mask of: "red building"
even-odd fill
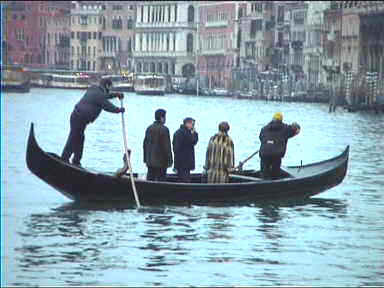
[[[199,22],[198,35],[200,46],[200,51],[198,51],[198,70],[200,74],[200,78],[206,79],[208,88],[230,88],[232,84],[232,70],[238,63],[239,51],[241,39],[241,34],[238,20],[242,15],[246,13],[246,3],[237,1],[229,2],[208,2],[202,2],[199,6]]]
[[[6,16],[6,21],[5,25],[6,35],[5,44],[6,50],[4,62],[11,64],[23,64],[28,67],[39,68],[45,67],[45,43],[44,38],[46,30],[46,22],[47,10],[45,1],[10,1],[7,3]]]

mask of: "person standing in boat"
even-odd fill
[[[166,121],[166,111],[163,109],[158,109],[155,113],[155,122],[146,129],[145,136],[143,143],[143,150],[144,162],[148,166],[147,180],[154,181],[165,181],[166,174],[167,168],[172,167],[173,161],[171,145],[169,129],[164,125]]]
[[[80,162],[82,157],[84,142],[85,139],[84,132],[88,124],[94,122],[103,110],[113,113],[124,113],[124,108],[119,108],[107,100],[116,97],[121,99],[125,96],[121,93],[109,93],[109,91],[112,86],[112,81],[109,79],[102,79],[97,87],[95,84],[88,88],[86,92],[79,102],[75,106],[70,118],[70,132],[61,157],[64,161],[68,162],[73,153],[72,164],[79,166],[81,166]]]
[[[297,135],[300,133],[300,126],[296,123],[289,125],[282,122],[283,118],[282,112],[275,113],[271,122],[264,127],[262,129],[259,136],[261,143],[259,152],[261,169],[262,174],[265,179],[278,179],[280,176],[281,159],[284,157],[286,152],[288,139]]]
[[[195,152],[194,147],[198,141],[198,134],[194,128],[195,120],[189,117],[184,119],[183,123],[178,130],[174,133],[173,140],[173,148],[175,161],[174,162],[174,167],[177,171],[178,177],[180,182],[190,183],[190,171],[195,169]]]
[[[234,167],[235,160],[234,157],[234,144],[231,138],[228,134],[230,127],[227,122],[221,122],[219,125],[219,132],[210,139],[206,153],[206,160],[204,168],[207,174],[208,178],[208,183],[229,183],[229,174]]]

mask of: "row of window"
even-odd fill
[[[265,57],[266,55],[266,48],[264,47],[256,46],[256,44],[254,43],[246,43],[245,48],[246,57]]]
[[[24,30],[23,28],[21,29],[15,29],[15,36],[16,40],[20,40],[24,41],[25,37]]]
[[[97,40],[95,39],[101,40],[102,36],[102,33],[100,32],[91,32],[77,31],[77,33],[75,34],[75,33],[73,30],[71,33],[71,39],[75,39],[81,40],[83,41],[90,40]],[[76,35],[76,38],[75,37],[75,36]]]
[[[221,11],[217,11],[214,13],[208,13],[207,16],[207,22],[213,22],[224,21],[228,20],[228,13]]]
[[[292,35],[291,41],[300,41],[305,42],[306,40],[306,31],[294,31],[292,32],[291,33],[291,37]]]
[[[162,33],[158,32],[160,33],[141,33],[138,35],[139,43],[139,51],[143,51],[143,43],[145,40],[146,47],[145,51],[162,51],[165,44],[165,51],[170,51],[171,49],[170,45],[171,39],[171,33]],[[175,51],[176,49],[176,33],[173,33],[172,37],[173,45],[173,49],[171,50]]]
[[[204,51],[205,50],[218,50],[228,48],[230,49],[231,47],[231,41],[228,41],[228,35],[226,34],[210,34],[205,37],[204,37],[202,42]]]
[[[251,10],[252,14],[254,12],[259,12],[259,13],[263,12],[263,4],[261,3],[252,3],[251,6]]]
[[[140,19],[143,24],[144,20],[145,12],[146,10],[146,22],[152,23],[159,22],[171,22],[172,20],[177,23],[178,9],[177,3],[176,5],[164,5],[150,6],[146,6],[142,5],[140,9]],[[172,12],[173,13],[173,17],[171,17]],[[192,7],[193,9],[193,6],[189,6]],[[143,8],[146,7],[146,9]],[[189,15],[188,18],[189,20]]]
[[[159,73],[163,73],[168,74],[175,75],[175,63],[168,64],[167,62],[163,63],[157,63],[157,65],[153,62],[149,63],[147,62],[141,63],[143,62],[137,62],[136,67],[136,71],[139,73],[144,72]]]
[[[91,65],[91,61],[79,60],[76,61],[76,66],[77,70],[81,70],[96,71],[96,61],[93,61],[92,64],[92,68]],[[73,70],[75,69],[74,65],[74,61],[72,59],[71,62],[71,69]]]

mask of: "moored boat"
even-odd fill
[[[281,179],[275,180],[265,180],[260,177],[260,171],[249,170],[232,174],[230,183],[224,184],[207,184],[205,175],[199,174],[193,174],[191,183],[178,183],[176,174],[168,174],[165,182],[157,182],[149,181],[139,178],[138,174],[134,174],[136,185],[140,200],[143,205],[156,204],[179,204],[183,205],[198,204],[228,204],[253,203],[267,200],[306,198],[323,192],[341,183],[346,175],[349,155],[349,146],[339,156],[320,162],[307,165],[284,167],[281,171]],[[133,204],[135,203],[129,175],[119,177],[112,173],[105,173],[93,171],[75,166],[63,161],[56,154],[47,152],[41,149],[36,140],[32,122],[28,141],[26,157],[27,166],[33,174],[72,200],[83,202],[102,201],[116,201]]]
[[[87,74],[83,74],[79,73],[72,75],[66,75],[49,73],[45,73],[40,75],[39,79],[33,81],[33,87],[50,88],[75,89],[88,89],[91,84],[90,78]]]
[[[134,83],[134,89],[137,94],[148,95],[164,95],[167,87],[165,77],[161,75],[151,74],[137,74]]]
[[[23,67],[20,65],[1,65],[1,92],[12,92],[25,93],[30,91],[30,83],[29,79],[26,74]]]
[[[113,84],[112,89],[112,90],[117,91],[122,91],[131,92],[134,90],[133,87],[133,73],[132,73],[128,75],[105,75],[101,77],[103,78],[107,78],[111,80]]]

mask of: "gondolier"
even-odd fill
[[[123,99],[123,93],[109,93],[109,91],[112,86],[112,81],[109,79],[101,79],[99,86],[94,85],[89,88],[79,102],[75,106],[70,118],[70,132],[67,141],[63,150],[61,158],[68,162],[73,153],[74,155],[72,161],[73,165],[81,166],[80,162],[82,157],[84,142],[84,132],[88,124],[94,122],[103,110],[113,113],[123,113],[125,110],[114,105],[107,100],[116,97]]]
[[[295,136],[300,133],[300,126],[296,123],[291,124],[293,125],[288,125],[282,122],[283,118],[282,112],[275,113],[271,122],[264,127],[262,129],[259,136],[261,143],[260,150],[259,154],[261,159],[260,163],[261,167],[261,171],[265,179],[278,179],[280,176],[281,159],[284,157],[286,152],[288,139]]]

